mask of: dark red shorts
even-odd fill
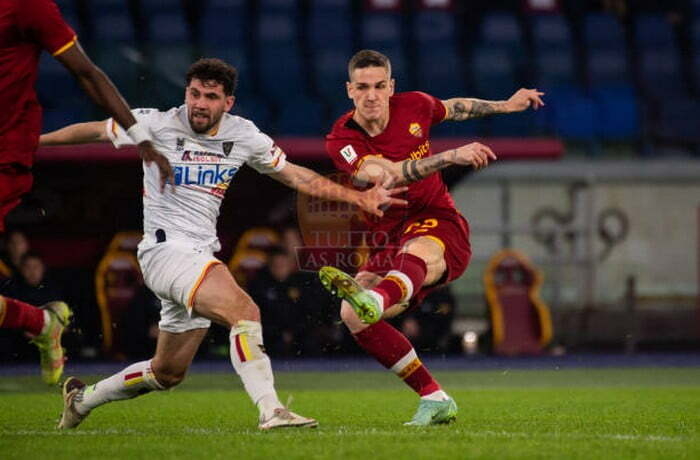
[[[359,271],[367,271],[383,276],[390,270],[392,261],[406,242],[418,237],[425,236],[430,237],[444,247],[444,256],[447,268],[441,280],[432,285],[422,287],[420,291],[413,296],[409,310],[414,308],[421,303],[426,296],[438,288],[453,281],[461,276],[468,266],[471,256],[471,249],[469,239],[469,227],[465,218],[457,210],[441,209],[425,210],[409,218],[403,225],[390,235],[388,244],[373,248],[366,263],[361,266]]]
[[[13,165],[0,165],[0,232],[4,232],[5,228],[5,218],[9,212],[19,204],[22,196],[31,190],[33,182],[33,176],[29,169],[22,167],[16,167]]]

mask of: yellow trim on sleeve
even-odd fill
[[[55,57],[61,54],[67,50],[74,45],[77,41],[77,36],[74,36],[71,41],[70,41],[66,44],[53,53],[52,56]]]

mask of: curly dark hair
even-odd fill
[[[348,64],[348,74],[350,81],[352,78],[352,73],[355,69],[371,67],[382,67],[386,69],[390,78],[391,76],[391,64],[389,59],[386,55],[374,50],[365,49],[357,52],[350,60]]]
[[[186,84],[188,87],[193,77],[203,82],[212,81],[219,83],[223,86],[224,92],[227,96],[233,95],[237,85],[238,73],[236,68],[217,58],[202,58],[192,64],[188,70],[186,77]]]

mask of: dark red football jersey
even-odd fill
[[[56,4],[51,0],[0,0],[0,108],[0,164],[19,163],[26,166],[32,166],[41,130],[41,110],[34,87],[37,76],[40,52],[45,50],[55,56],[63,52],[75,43],[76,37],[75,32],[63,19]]]
[[[352,118],[353,112],[349,112],[338,119],[334,125],[330,134],[326,136],[326,149],[337,168],[352,175],[357,171],[362,163],[372,156],[379,156],[395,162],[411,159],[420,159],[434,155],[429,140],[430,128],[446,118],[446,109],[439,99],[422,92],[406,92],[396,94],[390,98],[390,117],[386,129],[380,134],[374,137],[369,136]],[[439,172],[431,175],[418,182],[411,183],[405,197],[409,203],[408,207],[391,207],[379,221],[374,221],[371,229],[390,231],[407,220],[429,208],[455,209],[453,202]]]

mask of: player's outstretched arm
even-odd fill
[[[368,182],[375,183],[379,182],[399,186],[419,181],[432,174],[447,167],[455,165],[462,166],[470,166],[477,169],[487,166],[491,160],[496,160],[497,156],[489,147],[478,142],[474,142],[423,159],[395,162],[379,157],[370,157],[365,160],[355,174],[355,179],[361,182]]]
[[[151,138],[147,131],[137,123],[128,105],[110,79],[88,57],[77,41],[73,46],[56,57],[71,73],[94,102],[105,110],[119,125],[125,129],[137,147],[140,155],[147,164],[153,161],[157,164],[161,177],[161,190],[173,177],[173,171],[168,159],[155,149],[151,142]]]
[[[287,162],[283,169],[276,173],[269,175],[282,183],[301,192],[312,196],[334,201],[342,201],[357,205],[366,212],[380,217],[384,215],[382,208],[394,205],[406,205],[407,201],[392,196],[406,191],[407,187],[400,187],[389,189],[389,184],[378,183],[368,190],[361,192],[338,184],[309,169]]]
[[[498,114],[521,112],[531,107],[536,110],[544,105],[542,98],[545,93],[541,92],[536,89],[529,89],[521,88],[512,95],[508,100],[502,101],[492,101],[469,98],[453,98],[442,101],[447,111],[447,115],[445,120],[458,121]]]
[[[48,133],[40,135],[39,143],[41,146],[62,145],[67,145],[100,142],[108,142],[109,140],[105,129],[106,121],[95,121],[89,122],[73,124]]]

